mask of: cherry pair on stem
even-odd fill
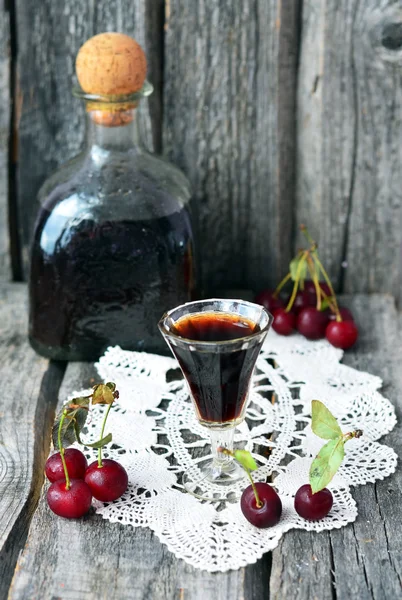
[[[124,468],[116,461],[109,459],[102,459],[102,448],[113,439],[110,433],[104,438],[104,432],[107,419],[114,400],[119,396],[114,383],[107,383],[106,385],[100,384],[93,388],[93,393],[87,397],[75,398],[63,408],[62,412],[54,428],[55,445],[59,447],[59,452],[51,456],[46,463],[45,474],[52,483],[47,492],[47,499],[50,509],[59,516],[67,518],[80,518],[89,511],[93,497],[104,502],[110,502],[118,498],[126,491],[128,483],[128,477]],[[98,460],[88,466],[85,456],[78,449],[72,448],[64,449],[64,445],[71,443],[76,440],[81,443],[80,432],[85,423],[90,401],[94,404],[107,404],[108,406],[103,420],[100,440],[94,443],[85,445],[98,449]]]
[[[309,473],[309,483],[300,487],[295,494],[294,507],[299,516],[307,520],[320,520],[328,515],[333,505],[333,497],[331,492],[326,488],[336,473],[344,458],[344,444],[351,439],[361,437],[362,431],[358,430],[344,434],[334,416],[322,402],[313,399],[311,427],[314,433],[322,439],[328,440],[312,462]],[[221,452],[232,455],[244,468],[251,483],[243,492],[240,503],[241,509],[245,517],[250,523],[259,528],[265,528],[275,526],[280,520],[282,512],[282,503],[279,496],[272,486],[264,482],[254,482],[250,472],[257,469],[257,464],[251,454],[245,450],[237,450],[232,452],[224,448],[220,448]]]

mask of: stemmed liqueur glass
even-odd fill
[[[222,448],[233,450],[234,429],[243,421],[248,402],[250,385],[256,361],[273,319],[262,306],[241,300],[209,299],[184,304],[165,313],[159,323],[159,329],[177,359],[189,388],[190,394],[199,423],[209,429],[212,455],[199,463],[194,476],[194,471],[183,474],[183,485],[186,490],[200,498],[217,501],[227,498],[232,484],[245,477],[244,470],[228,455],[217,449]]]

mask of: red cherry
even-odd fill
[[[272,326],[275,332],[281,335],[287,336],[291,334],[294,330],[296,325],[296,316],[293,312],[288,312],[283,308],[278,308],[273,312],[274,320]]]
[[[299,290],[296,295],[294,302],[292,306],[292,310],[297,314],[304,308],[310,306],[315,306],[317,300],[308,291],[304,290]]]
[[[331,510],[333,503],[333,497],[331,492],[326,488],[313,494],[310,484],[307,484],[300,487],[295,496],[294,504],[296,512],[303,518],[307,520],[318,520],[324,518]]]
[[[103,467],[99,467],[97,461],[91,463],[87,469],[85,476],[85,481],[89,486],[94,497],[99,500],[105,502],[110,502],[117,499],[126,491],[128,484],[128,476],[126,471],[123,466],[116,461],[109,459],[103,459]]]
[[[342,319],[342,321],[354,321],[354,318],[350,310],[346,307],[339,307],[339,309]],[[336,320],[336,314],[331,311],[329,318],[332,321]]]
[[[302,309],[298,315],[297,320],[297,330],[308,339],[313,340],[322,339],[325,335],[326,329],[328,322],[328,313],[319,311],[315,308],[310,306]]]
[[[326,328],[325,334],[328,341],[335,347],[343,349],[347,349],[354,345],[358,337],[358,330],[354,321],[343,321],[339,322],[335,321],[331,321]]]
[[[88,465],[87,460],[83,453],[79,450],[74,448],[69,448],[64,451],[64,456],[66,463],[68,474],[71,479],[84,479],[86,469]],[[62,462],[60,452],[57,452],[47,459],[45,467],[45,473],[50,482],[55,482],[66,477],[65,476]]]
[[[255,298],[255,303],[259,304],[265,307],[268,311],[272,313],[279,308],[284,307],[284,302],[281,297],[274,296],[274,290],[268,290],[268,289],[260,292]]]
[[[52,483],[47,492],[47,500],[49,507],[56,515],[67,518],[79,518],[86,514],[90,509],[92,498],[91,491],[88,485],[81,479],[70,479],[70,488],[66,490],[66,481],[63,479]]]
[[[241,509],[246,519],[252,524],[259,528],[265,528],[274,526],[279,522],[282,511],[282,504],[279,496],[273,488],[267,483],[259,482],[255,484],[262,506],[259,508],[257,507],[256,500],[252,486],[248,486],[243,492],[240,500]]]

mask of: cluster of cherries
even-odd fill
[[[90,509],[93,497],[103,502],[111,502],[117,499],[126,491],[128,484],[128,474],[122,465],[113,459],[102,459],[102,445],[98,449],[98,459],[88,466],[86,457],[80,450],[73,448],[64,449],[61,437],[64,420],[69,418],[68,410],[64,409],[58,427],[58,445],[60,450],[48,458],[45,467],[45,474],[51,484],[47,492],[47,500],[49,507],[56,515],[67,518],[79,518],[85,515]],[[111,405],[109,404],[102,426],[102,437],[107,418]],[[114,391],[114,398],[118,397],[118,392]]]
[[[255,298],[255,302],[262,305],[273,315],[274,319],[272,327],[278,334],[288,336],[296,330],[310,340],[317,340],[325,337],[333,346],[343,349],[348,349],[356,342],[358,335],[358,330],[351,312],[347,307],[339,307],[333,287],[325,270],[318,256],[317,245],[310,237],[304,225],[300,227],[311,244],[309,249],[299,251],[296,257],[291,261],[290,270],[275,290],[263,290]],[[293,291],[285,300],[280,294],[286,283],[293,280]],[[308,273],[311,279],[305,279]]]

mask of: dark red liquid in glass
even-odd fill
[[[173,350],[188,381],[201,421],[215,423],[225,423],[236,420],[240,417],[244,403],[247,397],[249,384],[253,369],[263,341],[253,344],[250,348],[233,351],[217,352],[215,348],[206,347],[201,351],[193,351],[174,345]],[[174,333],[182,337],[196,341],[221,342],[239,339],[260,331],[259,326],[250,320],[237,315],[210,312],[194,314],[179,319],[175,325]]]

